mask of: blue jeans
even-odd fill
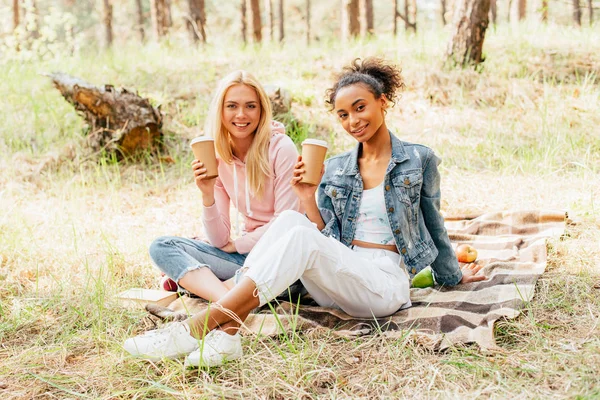
[[[155,240],[151,245],[149,249],[149,253],[154,263],[159,269],[176,282],[177,282],[188,272],[205,267],[210,269],[220,280],[224,281],[233,277],[235,273],[243,264],[247,255],[236,253],[227,253],[205,242],[197,240],[173,236],[163,236]]]

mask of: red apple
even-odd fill
[[[160,285],[161,289],[167,291],[176,292],[178,288],[176,283],[171,279],[167,276],[163,276],[160,281]]]
[[[466,244],[460,244],[456,249],[456,253],[458,261],[462,263],[470,263],[474,262],[477,258],[477,250],[470,245]]]

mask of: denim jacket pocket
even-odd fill
[[[420,170],[416,171],[404,171],[398,174],[392,178],[392,182],[397,191],[401,196],[402,199],[406,201],[410,201],[410,203],[414,203],[418,201],[423,180],[422,174]]]
[[[334,185],[326,185],[324,191],[326,195],[330,198],[334,209],[335,214],[340,218],[342,217],[346,209],[346,205],[349,193],[350,192],[347,188]]]

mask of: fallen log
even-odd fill
[[[46,75],[51,78],[54,85],[68,102],[72,104],[89,125],[90,129],[87,138],[92,150],[100,152],[115,153],[119,159],[142,152],[155,150],[162,141],[162,116],[159,108],[154,108],[148,100],[123,88],[119,90],[108,84],[103,87],[97,87],[79,78],[62,73],[54,73]]]

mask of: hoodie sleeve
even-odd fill
[[[218,179],[217,177],[215,185],[215,202],[212,206],[204,207],[202,220],[206,235],[211,245],[218,248],[225,246],[230,241],[230,199],[219,177]]]
[[[242,236],[234,241],[235,246],[238,252],[242,254],[250,253],[250,251],[266,231],[275,218],[281,213],[286,210],[292,210],[299,211],[299,201],[290,184],[291,179],[293,175],[293,170],[298,158],[298,152],[293,142],[289,137],[285,136],[279,140],[279,144],[274,156],[273,168],[274,172],[274,213],[270,221],[266,224]]]

